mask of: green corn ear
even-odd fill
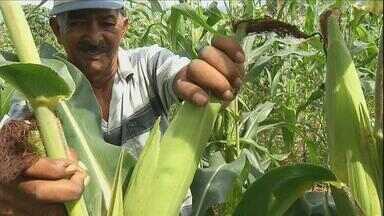
[[[124,209],[126,215],[133,216],[174,216],[178,215],[182,203],[185,197],[201,158],[202,151],[209,139],[213,128],[215,119],[221,106],[219,103],[211,103],[204,107],[196,107],[189,103],[185,102],[180,109],[164,135],[160,140],[160,135],[158,122],[152,131],[149,139],[140,156],[137,164],[132,175],[124,201],[125,203]]]
[[[339,179],[347,184],[351,189],[353,195],[364,214],[371,216],[381,215],[381,182],[380,177],[382,173],[379,162],[379,154],[370,123],[368,111],[367,107],[358,76],[351,56],[340,31],[336,15],[331,15],[327,21],[328,41],[327,54],[327,67],[325,109],[325,114],[327,126],[330,160],[331,168]]]

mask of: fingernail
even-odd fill
[[[233,84],[234,86],[234,88],[239,89],[241,88],[239,87],[241,87],[243,82],[242,81],[240,78],[236,78]]]
[[[194,94],[192,99],[194,103],[195,102],[197,105],[201,106],[205,105],[208,101],[208,100],[207,96],[202,94],[198,92]]]
[[[71,174],[75,173],[78,169],[77,166],[76,166],[72,164],[68,166],[65,170],[65,171],[67,174]]]
[[[228,100],[228,101],[233,99],[233,93],[229,90],[228,90],[224,92],[223,97],[224,100]]]
[[[240,52],[238,52],[235,54],[237,62],[240,63],[244,63],[245,59],[245,57],[243,53],[239,51]]]

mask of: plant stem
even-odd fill
[[[5,23],[8,28],[11,37],[14,43],[20,62],[27,63],[32,63],[39,64],[41,63],[39,55],[32,36],[31,31],[28,24],[26,18],[25,20],[25,15],[21,7],[17,1],[8,1],[0,0],[0,8],[2,11]]]
[[[40,134],[45,145],[45,148],[49,157],[55,159],[66,158],[67,145],[60,122],[56,117],[53,111],[47,107],[43,106],[38,106],[34,108],[34,113],[38,123]],[[88,215],[84,199],[81,197],[78,201],[68,202],[65,204],[69,215],[74,216],[84,216]]]
[[[60,131],[61,127],[58,125],[60,124],[55,115],[48,107],[43,106],[39,106],[34,108],[34,113],[38,123],[40,134],[45,145],[45,148],[50,158],[55,159],[66,158],[66,142],[63,138]]]
[[[2,0],[0,3],[0,8],[2,11],[5,22],[16,49],[20,62],[25,63],[42,64],[28,24],[23,11],[18,1],[6,1]],[[67,157],[66,150],[66,140],[59,121],[52,110],[45,106],[33,104],[34,105],[34,113],[38,123],[39,129],[44,145],[46,151],[49,157],[54,159],[65,158]],[[71,202],[65,203],[69,216],[88,216],[88,214],[83,196],[79,200]]]
[[[378,136],[379,141],[379,145],[381,141],[382,143],[383,135],[383,84],[383,33],[384,29],[382,27],[379,43],[380,48],[379,49],[378,59],[378,63],[376,75],[375,92],[376,107],[375,110],[375,135]]]
[[[232,127],[233,132],[230,134],[234,137],[230,140],[235,142],[236,150],[236,155],[234,159],[238,157],[239,156],[241,151],[240,147],[240,143],[239,126],[239,117],[238,100],[238,96],[236,96],[234,100],[231,103],[229,108],[230,108],[234,115],[233,128]]]

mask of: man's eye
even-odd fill
[[[78,26],[83,25],[87,22],[84,20],[72,20],[74,21],[70,21],[69,24],[71,26]]]
[[[103,25],[108,27],[112,27],[116,25],[116,23],[114,22],[103,22]]]

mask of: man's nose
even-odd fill
[[[88,40],[89,38],[89,42],[94,43],[92,44],[96,45],[100,42],[99,41],[103,40],[102,32],[100,26],[99,26],[97,21],[96,20],[92,20],[87,27],[86,32],[86,36]]]

